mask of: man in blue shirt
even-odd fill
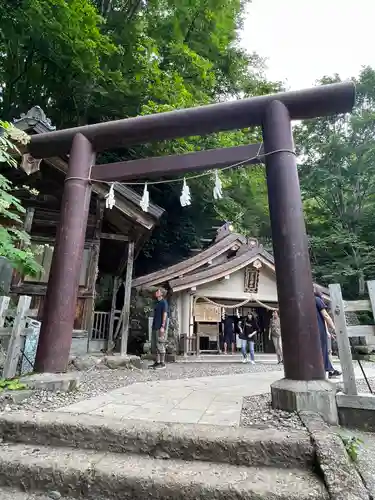
[[[158,289],[155,294],[156,299],[157,301],[154,310],[154,314],[152,328],[152,342],[153,352],[156,352],[156,360],[153,366],[154,369],[163,369],[166,367],[165,363],[166,343],[167,339],[168,305],[167,301],[164,298],[162,289]]]
[[[314,290],[318,324],[320,337],[323,360],[325,370],[330,378],[342,375],[339,371],[335,370],[332,364],[329,356],[328,345],[328,338],[327,325],[332,329],[330,330],[335,331],[335,326],[332,320],[327,311],[326,304],[325,305],[321,292],[315,285]]]

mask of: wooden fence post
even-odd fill
[[[122,330],[121,343],[120,352],[122,356],[127,354],[130,320],[130,304],[131,300],[132,280],[133,271],[134,253],[135,245],[133,241],[128,241],[128,251],[126,271],[125,282],[123,283],[124,289],[124,305],[122,313]]]
[[[25,329],[26,321],[26,314],[30,307],[31,300],[31,296],[20,296],[19,299],[16,315],[9,342],[6,360],[4,365],[3,374],[3,379],[9,379],[15,377],[19,358],[20,350],[21,332]]]
[[[112,295],[111,309],[110,314],[110,319],[108,337],[107,347],[107,351],[109,351],[113,350],[114,346],[114,341],[113,343],[114,335],[114,326],[116,306],[117,295],[120,287],[120,279],[117,275],[114,279]]]
[[[347,329],[345,313],[345,307],[342,295],[340,284],[333,284],[329,286],[331,302],[331,308],[333,313],[337,339],[339,354],[342,370],[345,393],[349,395],[357,395],[357,390],[350,342]]]
[[[4,325],[6,314],[7,311],[9,307],[10,297],[4,296],[0,296],[0,327],[1,329]]]
[[[375,320],[375,281],[373,280],[370,281],[367,281],[367,287],[372,310],[374,317]]]

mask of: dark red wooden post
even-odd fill
[[[54,250],[43,313],[43,319],[34,370],[38,372],[50,372],[55,373],[62,372],[67,369],[71,344],[81,266],[91,194],[90,172],[95,158],[91,144],[81,133],[74,136],[69,159],[69,166],[65,183],[61,206],[60,223],[57,232]]]
[[[264,153],[273,153],[265,157],[272,236],[277,280],[277,285],[286,378],[297,380],[312,380],[325,378],[317,321],[316,309],[313,293],[312,278],[299,182],[295,155],[284,150],[294,151],[294,146],[289,113],[284,104],[276,100],[267,106],[263,123]]]

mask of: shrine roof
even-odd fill
[[[161,285],[175,279],[177,279],[207,264],[212,260],[233,249],[237,249],[246,244],[246,238],[240,234],[224,231],[221,233],[219,232],[214,242],[208,247],[196,255],[169,267],[137,278],[132,281],[132,286],[138,288],[142,287],[146,288],[157,285]]]

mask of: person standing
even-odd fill
[[[164,297],[163,291],[159,289],[155,292],[156,304],[154,310],[154,314],[152,328],[152,352],[156,352],[156,362],[151,366],[155,369],[162,369],[166,368],[165,361],[167,334],[168,310],[168,304]]]
[[[314,292],[316,307],[318,323],[320,338],[323,360],[324,367],[326,374],[327,372],[329,378],[342,375],[339,371],[335,370],[331,362],[329,354],[328,345],[328,338],[329,340],[326,324],[335,333],[335,326],[333,321],[328,313],[326,306],[323,300],[322,295],[318,288],[314,286]]]
[[[250,358],[249,360],[251,364],[255,364],[255,337],[259,330],[257,322],[253,314],[249,313],[245,319],[244,323],[241,329],[239,336],[241,340],[241,349],[243,357],[243,363],[246,363],[248,361],[247,354],[247,347],[249,344],[249,352]]]
[[[269,332],[269,340],[272,338],[276,353],[277,357],[278,363],[279,364],[283,363],[281,336],[280,318],[277,310],[274,310],[271,318]]]
[[[235,351],[234,336],[234,323],[233,319],[224,312],[222,318],[222,329],[224,337],[224,354],[228,354],[228,347],[231,346],[231,352],[233,355]]]

